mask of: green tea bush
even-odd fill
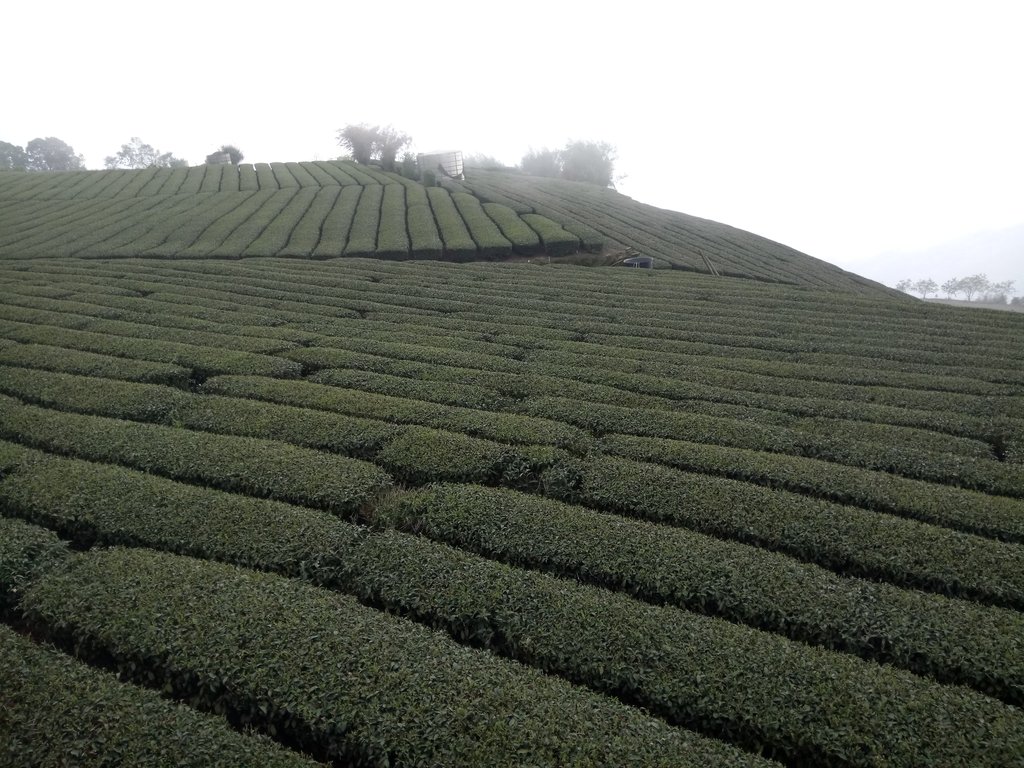
[[[763,762],[719,743],[668,726],[636,710],[479,651],[462,648],[434,632],[362,606],[353,600],[282,578],[203,561],[143,551],[113,549],[78,556],[72,566],[39,581],[24,600],[29,617],[38,631],[57,630],[85,652],[113,658],[124,674],[149,680],[202,706],[228,711],[236,720],[272,729],[326,757],[351,764],[434,764],[496,766],[591,764],[599,762],[626,766],[757,765]],[[999,720],[983,728],[988,733],[1003,725]]]
[[[536,232],[542,242],[545,253],[551,256],[559,256],[577,252],[580,247],[580,241],[578,237],[567,231],[561,226],[547,217],[537,214],[530,213],[521,215],[521,219]]]
[[[169,765],[194,767],[252,765],[286,768],[312,767],[314,763],[269,741],[266,737],[236,732],[220,717],[199,712],[164,699],[157,693],[119,682],[113,674],[92,668],[46,645],[40,645],[0,625],[0,668],[4,669],[4,718],[0,727],[0,763],[7,765]]]
[[[431,209],[444,245],[444,255],[446,259],[457,261],[467,261],[477,257],[477,246],[471,236],[448,191],[440,187],[427,185],[427,194]]]

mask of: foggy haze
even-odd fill
[[[414,137],[413,151],[453,147],[515,164],[529,148],[559,148],[572,139],[605,141],[617,147],[618,190],[638,200],[747,229],[877,280],[987,272],[992,280],[1014,279],[1024,294],[1024,273],[1013,273],[988,250],[941,252],[950,265],[925,270],[918,262],[929,249],[985,231],[1007,230],[1024,224],[1024,108],[1019,97],[1019,77],[1024,67],[1017,2],[865,2],[852,5],[809,2],[635,3],[522,2],[512,5],[455,2],[366,4],[302,2],[277,7],[228,2],[161,5],[101,1],[93,3],[48,2],[42,26],[39,8],[20,3],[5,10],[6,34],[0,64],[9,73],[0,140],[23,146],[34,137],[59,136],[97,168],[133,136],[195,164],[225,142],[242,148],[246,162],[328,159],[342,154],[334,133],[349,122],[389,123]]]

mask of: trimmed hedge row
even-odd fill
[[[455,407],[340,388],[302,381],[287,381],[253,377],[214,377],[204,384],[204,391],[233,397],[250,398],[320,410],[430,427],[513,444],[552,445],[578,451],[584,451],[590,443],[586,435],[573,427],[555,422],[523,416]]]
[[[680,529],[638,521],[508,490],[444,484],[393,497],[374,511],[373,523],[413,531],[432,539],[514,565],[547,571],[636,595],[649,602],[670,604],[775,632],[797,640],[899,666],[948,682],[964,684],[1017,705],[1024,703],[1024,655],[1017,646],[1017,638],[1024,637],[1024,616],[1016,612],[840,576],[827,570],[774,553]]]
[[[892,760],[902,752],[925,755],[939,762],[957,758],[959,749],[981,760],[986,739],[1010,734],[1020,713],[959,689],[941,689],[905,674],[794,645],[751,630],[666,609],[658,609],[550,577],[525,574],[436,545],[389,532],[352,538],[353,528],[337,522],[337,550],[347,554],[312,577],[335,583],[367,599],[442,627],[465,641],[493,645],[495,649],[597,688],[638,700],[676,722],[695,724],[754,748],[763,748],[793,760],[843,765],[842,754],[867,754],[863,764],[882,756]],[[107,643],[125,643],[124,614],[89,592],[95,577],[120,590],[121,573],[133,573],[130,590],[152,590],[151,576],[160,572],[169,592],[181,584],[175,569],[179,560],[111,551],[98,556],[108,561],[69,587],[51,589],[51,600],[95,604],[122,627],[105,633]],[[22,489],[21,497],[40,507],[68,505],[64,515],[87,519],[102,507],[106,492],[94,473],[68,473],[74,485],[84,478],[86,494],[54,489],[40,498],[29,489],[49,487],[46,470]],[[221,570],[216,575],[195,573],[212,566],[196,563],[188,568],[190,584],[154,618],[165,626],[178,603],[184,606],[210,592],[207,583],[218,583],[219,611],[228,616],[261,614],[234,604],[224,605],[223,594],[232,591]],[[966,709],[993,731],[960,738],[942,724],[951,711],[966,716]],[[306,604],[295,606],[297,621],[305,625],[306,636],[300,645],[318,659],[326,657],[316,639],[322,635]],[[141,593],[125,598],[123,608],[131,623],[126,627],[150,626],[149,618],[136,616]],[[832,725],[833,707],[843,707],[845,724],[850,721],[849,703],[856,701],[856,727],[837,731]],[[271,642],[265,630],[248,636],[243,653],[248,659],[254,643]],[[202,540],[207,536],[202,526],[180,529],[187,540]],[[760,689],[756,696],[721,696],[723,683],[731,690]],[[805,708],[824,685],[831,692],[820,707]],[[298,601],[294,597],[273,609],[275,633],[281,631],[281,607]],[[163,503],[173,518],[189,505]],[[141,601],[158,611],[160,593]],[[281,661],[267,666],[302,669],[308,667]],[[223,547],[239,546],[230,535],[222,536]],[[710,670],[706,677],[690,675],[692,668]],[[196,648],[183,638],[182,655]],[[997,751],[990,758],[995,765],[1006,756]],[[145,566],[149,557],[161,560],[161,565]],[[769,682],[746,683],[766,674]],[[770,674],[776,664],[788,671]],[[281,638],[279,648],[295,646]],[[309,538],[321,547],[322,535]],[[39,602],[30,594],[30,608]],[[190,618],[187,631],[196,631]]]
[[[895,446],[808,433],[785,427],[694,413],[632,408],[601,403],[589,403],[583,408],[578,402],[561,397],[541,396],[517,404],[516,411],[533,416],[560,421],[586,429],[596,434],[623,433],[646,437],[665,438],[806,457],[864,469],[895,473],[910,478],[981,490],[991,493],[1024,497],[1024,469],[953,455],[917,450],[907,446]]]
[[[466,227],[465,223],[457,210],[449,192],[441,187],[429,187],[426,192],[434,218],[444,245],[444,252],[445,258],[455,261],[465,261],[474,259],[477,255],[477,246]]]
[[[76,256],[98,258],[132,256],[165,245],[171,238],[188,238],[188,245],[202,233],[208,223],[217,216],[234,208],[239,201],[228,196],[222,196],[212,199],[205,195],[176,197],[162,202],[157,208],[141,213],[121,231],[83,250]]]
[[[559,256],[577,252],[580,248],[580,241],[578,237],[567,231],[559,224],[540,214],[528,213],[521,215],[522,220],[536,232],[544,246],[544,252],[550,256]]]
[[[402,184],[390,184],[382,188],[384,191],[381,205],[379,229],[377,239],[376,257],[390,259],[404,259],[409,257],[410,249],[410,242],[406,227],[406,211],[405,188]]]
[[[407,214],[407,226],[411,241],[412,254],[414,258],[438,260],[442,257],[444,248],[431,208],[425,204],[413,204],[408,207]]]
[[[23,521],[0,517],[0,618],[18,605],[23,589],[40,574],[53,568],[69,555],[67,545],[51,531]],[[14,458],[10,449],[5,446],[0,450],[9,459]],[[15,460],[23,461],[26,454],[19,454]]]
[[[107,379],[116,379],[161,384],[181,388],[187,388],[191,370],[182,366],[112,356],[32,343],[0,345],[0,364],[41,369]]]
[[[146,678],[201,705],[225,709],[242,722],[272,728],[320,755],[354,764],[551,765],[598,763],[645,766],[761,764],[757,759],[720,744],[672,728],[637,711],[514,664],[457,645],[431,631],[379,613],[346,598],[282,578],[186,558],[143,551],[114,549],[77,556],[69,567],[40,580],[24,600],[28,615],[39,631],[55,631],[87,653],[113,658],[123,674]],[[983,729],[993,736],[1003,723],[1001,718]]]
[[[959,453],[972,456],[992,457],[989,444],[961,436],[983,434],[992,415],[994,396],[958,395],[951,393],[952,403],[948,403],[942,392],[920,392],[921,396],[934,398],[929,410],[877,403],[889,399],[882,392],[894,391],[893,387],[867,387],[756,375],[715,367],[712,361],[681,366],[656,366],[633,363],[611,356],[581,356],[559,351],[530,351],[530,362],[556,376],[576,376],[586,381],[668,399],[689,410],[699,408],[695,401],[742,406],[752,410],[777,412],[793,426],[811,432],[848,436],[852,439],[896,442],[932,451]],[[971,415],[965,401],[981,403],[976,410],[988,409],[988,414],[980,418]],[[636,372],[640,366],[648,373]]]
[[[286,247],[298,223],[308,210],[316,196],[317,188],[304,188],[293,192],[287,202],[275,216],[267,222],[257,237],[245,247],[241,254],[245,257],[261,256],[266,257],[274,256]]]
[[[168,765],[197,767],[254,765],[309,768],[316,764],[279,746],[262,736],[236,733],[221,717],[207,715],[163,699],[158,693],[118,682],[114,675],[94,669],[48,646],[42,646],[0,625],[0,668],[4,669],[4,706],[0,729],[0,764],[12,766],[49,765]]]
[[[243,373],[265,376],[292,378],[300,376],[301,367],[297,362],[279,357],[161,340],[137,339],[125,336],[113,337],[105,334],[71,329],[10,322],[0,322],[0,335],[19,342],[63,347],[117,357],[174,364],[185,366],[202,376],[215,375],[219,373]]]
[[[321,227],[320,239],[312,254],[314,258],[322,259],[341,256],[344,251],[348,241],[353,219],[364,187],[356,185],[343,186],[334,206],[328,213]]]
[[[545,493],[554,498],[667,523],[785,553],[839,572],[1016,608],[1024,608],[1024,546],[969,535],[910,520],[755,486],[744,482],[681,471],[657,465],[604,456],[592,456],[587,459],[564,461],[544,473]]]
[[[248,247],[255,242],[272,222],[279,217],[296,195],[296,189],[274,191],[265,201],[262,206],[246,219],[238,224],[217,247],[207,254],[214,257],[237,258],[243,255]],[[268,167],[267,173],[271,173]]]
[[[928,410],[856,401],[873,398],[875,392],[894,388],[824,383],[801,378],[769,375],[753,377],[770,383],[759,385],[748,382],[731,382],[734,370],[715,367],[729,364],[723,359],[701,358],[685,365],[663,364],[620,358],[606,348],[601,355],[587,354],[579,355],[566,351],[559,349],[531,351],[529,358],[532,365],[543,365],[555,375],[565,375],[572,372],[584,380],[680,401],[689,409],[695,408],[694,400],[743,406],[750,409],[764,409],[785,414],[790,423],[813,432],[838,433],[835,428],[816,424],[819,419],[848,419],[854,422],[838,423],[851,438],[860,439],[885,425],[892,437],[902,434],[901,444],[934,450],[988,456],[977,452],[978,440],[986,442],[986,431],[1004,406],[994,404],[994,396],[966,395],[962,398],[982,403],[976,410],[989,409],[989,416],[973,415],[967,407],[943,406],[943,393],[921,393],[935,396],[934,405]],[[866,389],[866,393],[853,398],[847,394],[850,389]],[[914,429],[913,433],[902,432],[901,427]],[[928,430],[942,434],[919,431]]]
[[[306,258],[310,257],[320,240],[322,226],[329,213],[337,202],[341,187],[333,186],[328,188],[316,189],[309,206],[293,229],[286,244],[278,252],[278,256],[293,256]]]
[[[378,231],[381,219],[381,209],[383,198],[383,185],[372,185],[364,187],[353,216],[352,223],[344,253],[345,257],[362,257],[375,255],[377,248]]]
[[[183,258],[203,257],[217,253],[233,232],[264,208],[277,192],[265,190],[239,194],[237,205],[201,229],[199,220],[187,221],[180,224],[181,231],[189,234],[183,237],[176,231],[163,243],[145,252],[144,256],[170,256],[177,255]]]
[[[190,344],[214,347],[225,347],[258,354],[273,354],[294,347],[293,343],[280,339],[233,333],[232,327],[222,325],[216,331],[208,330],[190,329],[186,332],[179,328],[161,326],[143,315],[143,322],[135,322],[107,317],[75,313],[81,303],[59,300],[35,300],[54,308],[63,306],[62,310],[55,311],[6,304],[0,311],[0,316],[11,321],[68,328],[113,336],[123,336],[168,341],[178,343],[185,335]]]
[[[456,377],[449,381],[423,379],[389,374],[354,367],[326,369],[306,378],[307,381],[342,388],[440,403],[447,405],[491,411],[501,411],[508,405],[509,399],[494,389],[470,383],[462,383],[464,379]],[[376,358],[374,362],[381,361],[381,367],[388,367],[385,362],[397,362],[387,358]],[[491,376],[505,380],[511,374],[495,373]],[[0,363],[4,360],[5,350],[0,349]],[[402,370],[401,363],[397,363],[393,369]]]
[[[96,544],[142,546],[322,581],[337,573],[366,530],[341,521],[328,512],[191,485],[125,467],[45,454],[0,441],[0,453],[19,448],[18,462],[0,480],[0,514],[50,528],[83,549]]]
[[[512,243],[505,236],[483,209],[479,200],[468,193],[456,192],[450,196],[477,246],[479,257],[485,259],[494,259],[507,257],[512,254]]]
[[[466,642],[487,645],[520,661],[636,703],[678,725],[694,728],[753,750],[761,750],[794,765],[842,765],[999,764],[1024,746],[1024,712],[962,687],[943,687],[901,670],[793,642],[767,633],[670,608],[653,607],[625,596],[541,574],[523,572],[416,539],[397,549],[364,550],[362,597],[443,627]],[[974,733],[948,727],[963,717],[986,725]],[[381,547],[396,534],[380,533]]]
[[[892,475],[887,473],[853,468],[819,460],[683,441],[610,434],[600,440],[600,451],[640,461],[656,463],[687,471],[716,475],[877,511],[896,515],[1005,541],[1024,542],[1024,502]]]
[[[345,338],[335,336],[319,341],[325,346],[319,346],[287,350],[281,355],[309,369],[343,367],[349,359],[372,355],[379,358],[388,357],[403,361],[412,361],[462,367],[473,367],[483,370],[513,373],[526,371],[526,367],[521,361],[497,355],[483,354],[477,351],[467,352],[458,349],[393,341],[380,338],[364,338],[353,336]]]
[[[506,205],[495,202],[487,202],[482,205],[483,209],[505,237],[511,242],[514,252],[518,254],[530,254],[539,252],[541,248],[540,239],[536,232],[521,219],[515,210]]]
[[[0,392],[49,408],[134,421],[155,422],[198,431],[278,441],[375,461],[404,482],[419,484],[440,480],[484,482],[536,487],[542,470],[568,455],[562,451],[538,446],[515,447],[448,431],[387,423],[394,416],[386,409],[377,409],[376,419],[359,418],[262,401],[206,394],[199,396],[171,388],[154,385],[112,381],[0,366]]]
[[[287,500],[341,514],[353,514],[391,485],[388,474],[366,462],[261,439],[219,435],[100,417],[50,411],[0,396],[0,437],[44,450],[104,462],[115,462],[168,477],[261,497]]]

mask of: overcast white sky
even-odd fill
[[[223,142],[239,145],[249,162],[327,159],[341,154],[334,133],[349,122],[391,123],[414,137],[414,149],[459,148],[515,164],[529,148],[560,147],[571,139],[605,140],[617,147],[618,190],[641,201],[725,222],[764,235],[849,269],[877,277],[883,253],[920,250],[979,232],[1024,224],[1024,3],[1014,0],[807,2],[788,1],[624,2],[447,2],[219,2],[48,2],[5,7],[0,66],[5,74],[0,139],[23,146],[36,136],[56,136],[70,143],[94,169],[133,136],[196,164]],[[986,271],[985,253],[976,253],[961,263],[937,265],[930,277]],[[997,265],[990,279],[1017,279],[1018,293],[1024,293],[1024,251],[1015,275]]]

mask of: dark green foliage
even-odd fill
[[[284,250],[301,218],[306,214],[316,195],[317,190],[311,186],[299,190],[291,196],[287,203],[274,218],[268,221],[264,229],[255,240],[248,245],[242,253],[243,256],[273,256]]]
[[[464,649],[430,631],[365,608],[354,601],[281,578],[212,563],[142,551],[116,549],[78,556],[72,567],[40,581],[25,599],[30,618],[40,630],[57,628],[85,652],[112,656],[124,673],[149,678],[198,704],[226,709],[242,722],[269,726],[324,756],[367,764],[452,764],[489,766],[586,764],[600,761],[618,765],[656,766],[758,764],[757,760],[716,743],[667,726],[650,717],[560,681],[476,651]]]
[[[67,546],[52,531],[21,521],[0,517],[0,616],[5,616],[8,611],[15,608],[26,585],[42,573],[55,567],[67,556]],[[11,454],[5,447],[2,452]]]
[[[443,430],[459,431],[469,435],[512,444],[550,445],[579,449],[587,444],[586,436],[575,428],[556,422],[522,416],[455,407],[298,381],[284,381],[253,377],[214,377],[204,384],[206,391],[236,397],[245,397],[369,418],[385,419],[399,423],[417,424]]]
[[[189,369],[178,365],[137,360],[37,344],[27,343],[0,347],[0,364],[65,372],[100,378],[109,378],[163,384],[178,387],[187,387],[190,374]]]
[[[465,261],[475,258],[477,254],[477,247],[471,236],[448,191],[439,187],[432,187],[428,186],[427,193],[433,215],[444,244],[444,255],[446,259],[457,261]]]
[[[277,254],[281,256],[287,256],[310,257],[320,242],[322,230],[325,220],[337,203],[341,188],[337,186],[333,186],[325,188],[316,188],[312,185],[307,185],[313,189],[313,196],[308,207],[294,227],[287,242]]]
[[[990,537],[1019,542],[1024,541],[1024,504],[1018,499],[996,497],[982,493],[899,477],[885,472],[870,471],[843,466],[823,460],[788,456],[698,443],[619,435],[606,435],[602,440],[602,451],[642,461],[655,462],[680,469],[733,478],[864,508],[920,520]],[[1012,484],[1006,483],[1007,490],[1016,490]],[[958,478],[950,477],[946,482],[954,482]]]
[[[356,185],[351,185],[343,187],[334,205],[328,213],[321,227],[320,239],[312,254],[314,258],[328,258],[342,255],[348,241],[354,216],[362,193],[363,187]]]
[[[500,229],[504,236],[511,241],[516,254],[530,254],[540,251],[540,239],[536,232],[520,218],[516,211],[509,207],[496,202],[488,202],[483,204],[483,209],[491,219]]]
[[[0,397],[0,437],[53,452],[103,462],[115,462],[172,478],[320,508],[340,514],[352,514],[391,484],[385,472],[364,462],[266,440],[218,435],[94,416],[63,413],[22,405],[8,397]]]
[[[1015,612],[850,578],[767,551],[679,529],[623,518],[510,491],[465,485],[441,485],[422,492],[394,497],[376,513],[375,522],[412,530],[430,538],[518,566],[544,570],[637,595],[647,600],[720,616],[806,642],[901,666],[947,681],[969,685],[1018,705],[1024,702],[1024,662],[1011,647],[1017,637],[1024,636],[1024,617]]]
[[[1024,606],[1024,547],[956,532],[913,521],[754,486],[737,481],[678,471],[656,465],[602,456],[560,464],[545,473],[546,492],[555,497],[739,541],[782,552],[837,571],[1019,608]]]
[[[22,465],[0,481],[0,513],[52,529],[82,548],[95,544],[141,546],[299,576],[323,579],[335,572],[362,535],[361,529],[340,521],[329,513],[186,484],[122,467],[41,454],[23,449]],[[13,520],[2,523],[15,530],[30,529]],[[12,444],[0,442],[0,452]]]
[[[522,214],[521,219],[534,230],[539,237],[543,245],[545,253],[551,256],[560,256],[578,251],[580,247],[580,241],[578,237],[567,231],[554,221],[538,214]]]
[[[409,257],[410,241],[406,226],[406,209],[405,186],[401,184],[390,184],[382,188],[384,192],[381,205],[376,254],[378,258],[404,259]]]
[[[310,767],[314,763],[279,747],[266,738],[234,731],[220,717],[202,714],[186,706],[169,702],[157,693],[119,682],[114,675],[94,669],[46,645],[39,645],[5,627],[0,627],[0,666],[4,671],[4,707],[0,725],[0,764],[12,766],[47,765],[169,765],[194,767],[254,765],[273,767]]]
[[[272,223],[277,219],[296,196],[295,189],[286,189],[275,192],[265,199],[261,207],[231,231],[227,237],[206,255],[227,258],[236,258],[245,254],[249,248],[255,244]],[[283,235],[286,239],[290,229]]]
[[[354,257],[373,255],[377,249],[377,239],[381,218],[381,207],[383,199],[383,186],[378,185],[364,187],[352,220],[352,225],[344,251],[344,255]]]
[[[286,167],[302,188],[253,193],[153,194],[172,173],[44,176],[25,186],[0,178],[0,391],[0,486],[0,514],[47,526],[78,548],[128,545],[223,561],[352,594],[367,608],[439,629],[491,660],[500,655],[573,682],[575,695],[598,692],[792,765],[1013,764],[1019,746],[1022,669],[1020,611],[1024,604],[1024,491],[1015,449],[1024,434],[1024,358],[1018,317],[920,305],[770,248],[745,268],[751,240],[705,222],[689,234],[672,229],[681,221],[623,201],[614,192],[540,179],[501,188],[572,233],[582,218],[609,228],[611,251],[643,238],[660,262],[686,266],[693,238],[761,281],[713,277],[689,270],[578,269],[560,265],[285,258],[215,259],[209,254],[252,219],[314,191],[280,253],[341,255],[364,184],[376,187],[411,230],[417,208],[437,238],[426,190],[389,174],[338,162]],[[305,609],[295,606],[294,621],[261,603],[217,606],[246,627],[219,646],[233,665],[234,722],[245,723],[249,692],[272,712],[282,699],[325,702],[342,667],[311,638]],[[432,748],[419,728],[460,698],[441,685],[403,711],[413,675],[349,678],[350,703],[374,696],[417,748]],[[105,647],[95,661],[120,664],[108,648],[138,635],[128,616],[143,604],[126,597],[90,635]],[[191,611],[181,623],[177,676],[188,687],[194,656],[222,624],[193,625]],[[166,655],[135,656],[132,680],[160,687]],[[88,577],[69,581],[62,597],[107,610]],[[90,258],[36,258],[16,248],[52,240]],[[388,636],[342,627],[371,664]],[[144,593],[153,584],[127,565],[118,576]],[[429,675],[418,647],[405,647],[407,669]],[[168,258],[129,259],[134,238]],[[287,742],[295,735],[291,709],[273,724]],[[508,713],[520,703],[501,685],[490,690]],[[206,570],[195,581],[218,593],[226,582]],[[160,599],[164,619],[194,599]],[[578,733],[558,742],[591,751],[594,740]],[[249,655],[253,641],[274,644],[266,657]],[[479,191],[474,171],[455,195]],[[76,243],[74,227],[98,224]],[[531,760],[497,751],[494,760]],[[124,205],[148,197],[151,209]]]
[[[411,242],[413,257],[423,259],[441,259],[444,247],[430,206],[425,204],[418,204],[409,206],[407,213],[407,224]]]
[[[185,366],[201,376],[232,372],[285,377],[296,377],[300,372],[300,366],[292,361],[266,355],[193,345],[162,340],[140,339],[62,328],[17,323],[5,329],[2,335],[21,342],[64,347],[106,355],[174,364]]]
[[[478,248],[480,258],[487,259],[500,258],[510,256],[512,252],[512,244],[482,208],[480,201],[471,195],[463,192],[452,193],[452,200],[461,216]]]

